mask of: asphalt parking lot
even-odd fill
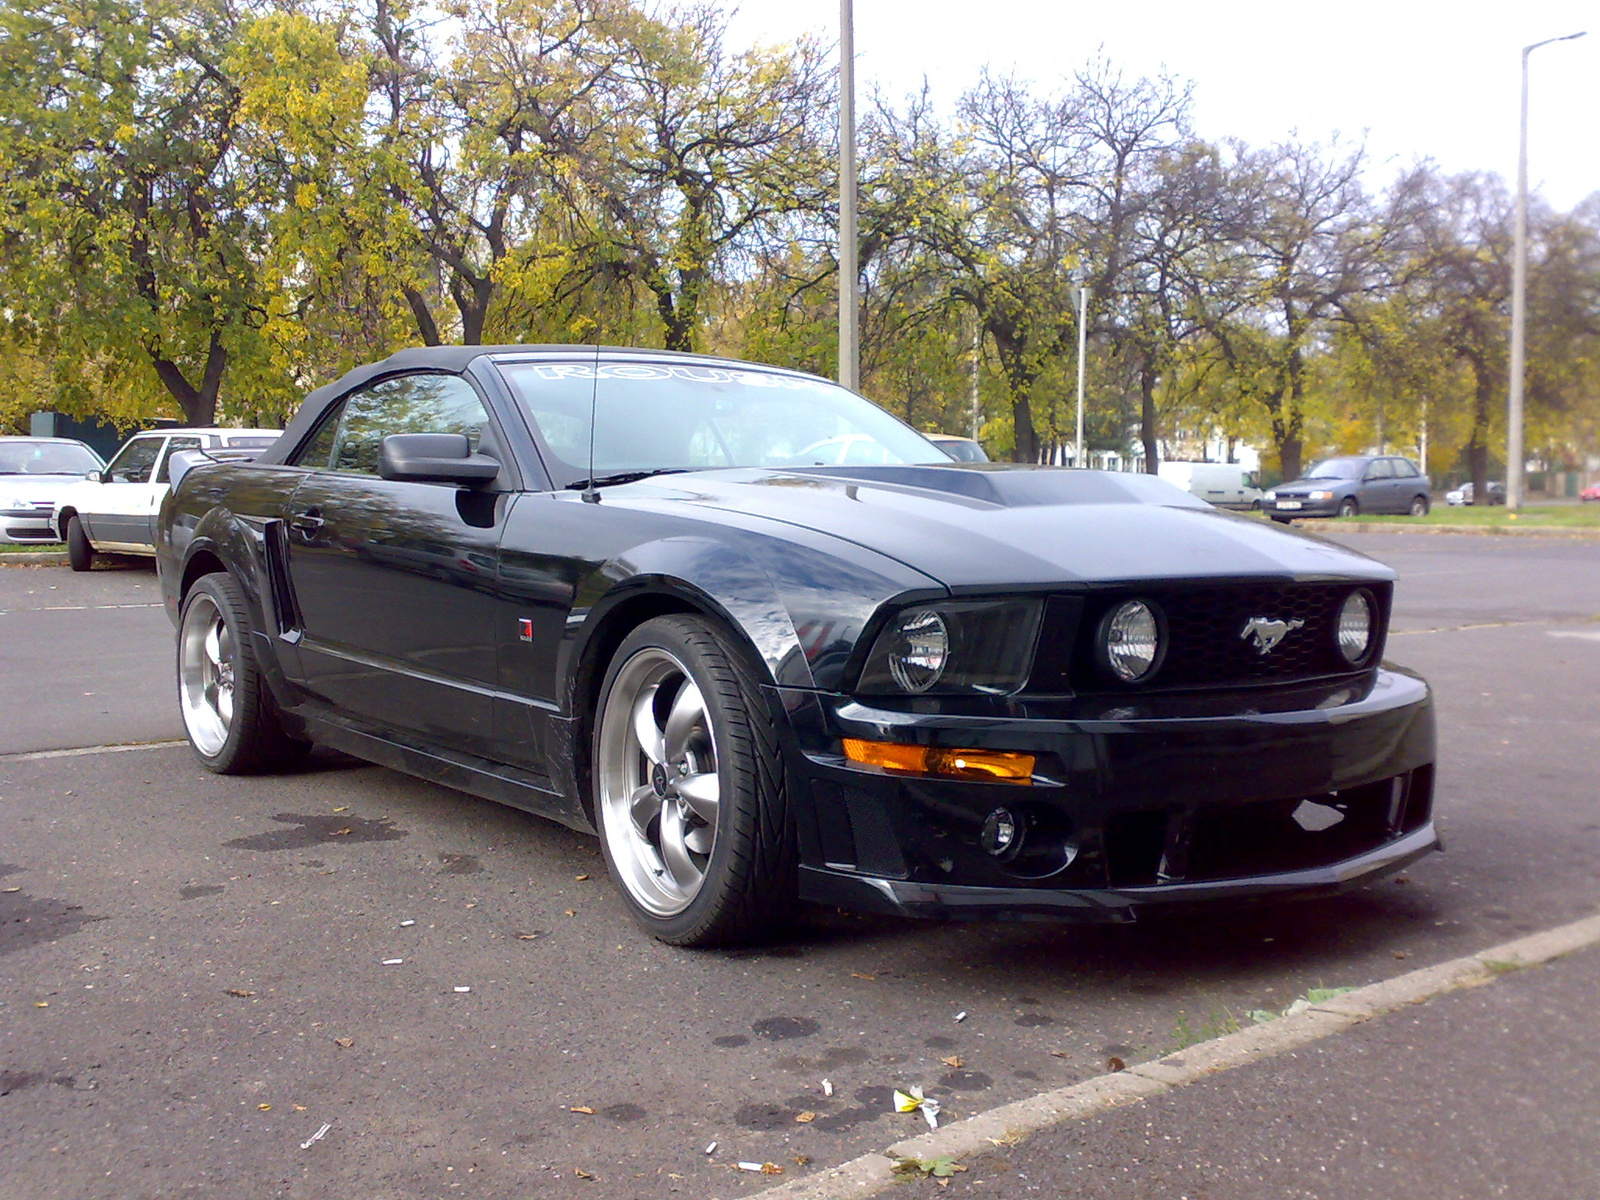
[[[0,1197],[143,1197],[234,1191],[263,1196],[742,1196],[776,1180],[732,1168],[737,1160],[772,1163],[790,1180],[906,1136],[920,1118],[889,1112],[892,1088],[921,1083],[953,1119],[1223,1031],[1253,1008],[1281,1008],[1310,988],[1362,984],[1585,915],[1600,907],[1600,750],[1587,705],[1600,664],[1600,541],[1362,532],[1344,539],[1402,571],[1390,657],[1427,675],[1438,692],[1441,726],[1438,814],[1448,849],[1392,879],[1330,902],[1124,928],[916,924],[812,910],[781,943],[735,953],[684,952],[645,940],[626,919],[592,841],[527,815],[332,757],[297,775],[247,781],[208,776],[174,745],[77,753],[78,748],[176,738],[168,625],[145,567],[79,576],[58,568],[0,570],[0,657],[12,690],[0,755]]]

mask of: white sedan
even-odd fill
[[[52,543],[58,539],[52,520],[59,495],[71,485],[105,466],[103,461],[88,445],[74,439],[38,437],[0,437],[0,542],[18,544]]]
[[[173,456],[184,451],[233,450],[259,451],[274,443],[281,431],[260,429],[181,428],[149,431],[134,435],[118,451],[104,471],[91,473],[86,479],[60,492],[52,522],[61,540],[66,542],[71,566],[75,571],[89,571],[98,552],[154,556],[154,524],[161,502],[170,487],[170,473]]]

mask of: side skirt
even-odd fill
[[[298,714],[310,739],[364,760],[544,817],[584,833],[596,833],[592,823],[564,796],[549,789],[547,781],[511,766],[447,751],[439,747],[410,745],[322,716],[309,715],[302,711]]]

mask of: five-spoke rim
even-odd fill
[[[646,648],[629,657],[615,676],[600,720],[595,785],[602,830],[620,881],[637,903],[654,916],[671,917],[685,910],[700,891],[715,843],[720,797],[715,734],[703,695],[682,662],[661,648]]]
[[[185,612],[179,637],[179,677],[181,709],[188,734],[197,751],[209,758],[220,753],[226,741],[234,717],[234,649],[232,635],[213,598],[201,591],[193,596]]]

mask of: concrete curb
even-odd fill
[[[0,566],[9,565],[65,565],[69,562],[66,550],[60,551],[29,551],[0,554]]]
[[[972,1157],[1065,1121],[1096,1116],[1119,1106],[1140,1102],[1212,1075],[1254,1063],[1341,1032],[1366,1020],[1462,988],[1486,985],[1511,970],[1537,965],[1600,943],[1599,914],[1344,993],[1299,1012],[1192,1046],[1164,1058],[1004,1105],[795,1181],[753,1193],[752,1200],[853,1200],[878,1195],[898,1181],[892,1169],[900,1158]]]

